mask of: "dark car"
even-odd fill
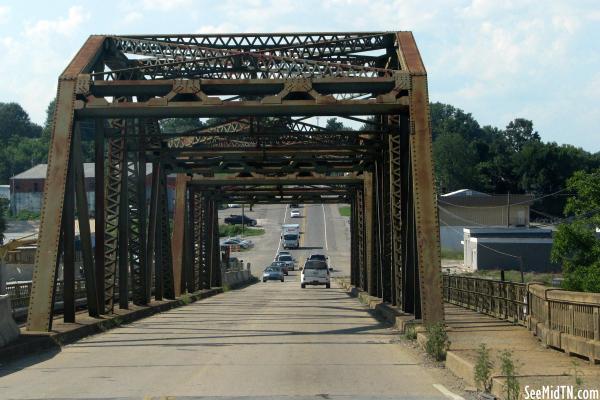
[[[320,261],[327,262],[328,257],[322,254],[311,254],[308,258],[308,260],[316,260]]]
[[[284,275],[288,275],[288,267],[285,262],[279,261],[275,261],[271,263],[271,267],[275,267],[280,268]]]
[[[224,221],[227,224],[234,225],[238,225],[242,224],[250,226],[254,226],[257,224],[256,220],[247,216],[237,215],[232,214],[228,217],[225,218]]]

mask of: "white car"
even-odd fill
[[[326,288],[330,288],[330,272],[327,263],[323,261],[317,260],[307,260],[301,272],[301,288],[305,289],[306,285],[325,285]]]
[[[300,215],[300,211],[295,209],[293,209],[292,211],[291,209],[290,216],[292,218],[298,218],[302,215]]]
[[[239,204],[228,204],[228,208],[239,208],[242,206]]]

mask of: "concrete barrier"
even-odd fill
[[[12,316],[12,310],[11,303],[9,295],[0,295],[0,347],[3,347],[11,342],[15,340],[19,337],[20,331]]]
[[[231,271],[225,272],[222,276],[223,283],[231,287],[234,287],[249,281],[251,277],[250,271],[246,270],[241,270],[239,271]]]

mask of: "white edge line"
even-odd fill
[[[439,391],[446,397],[453,400],[465,400],[464,398],[459,395],[453,393],[447,389],[447,388],[440,384],[433,384],[433,387]]]
[[[325,248],[327,252],[328,250],[327,235],[326,220],[324,204],[322,204],[323,215],[324,221],[324,234]]]

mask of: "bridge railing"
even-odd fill
[[[456,305],[526,326],[527,304],[527,287],[525,284],[457,275],[443,275],[443,292],[445,301]]]
[[[587,357],[591,360],[600,360],[600,294],[567,291],[534,283],[527,284],[456,275],[444,274],[443,279],[443,295],[446,302],[525,326],[545,345],[561,349],[570,354],[576,354]]]
[[[6,285],[6,293],[10,296],[13,312],[19,309],[26,308],[29,306],[29,302],[31,291],[32,281],[19,281],[15,282],[8,282]],[[82,298],[86,298],[85,284],[85,280],[75,280],[75,295],[76,299]],[[55,297],[55,302],[59,302],[63,301],[64,285],[63,281],[57,281]]]

